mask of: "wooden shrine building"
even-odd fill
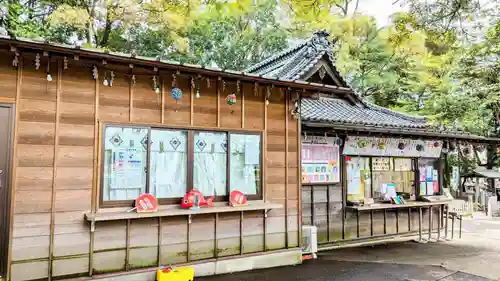
[[[131,275],[136,280],[154,280],[155,270],[170,265],[193,265],[197,275],[209,275],[267,267],[302,263],[302,225],[315,224],[319,229],[320,242],[327,246],[335,243],[411,232],[415,229],[415,212],[409,207],[398,213],[385,205],[366,211],[361,206],[348,206],[350,202],[376,197],[382,185],[415,194],[415,189],[439,193],[443,184],[441,169],[442,148],[459,139],[487,144],[495,141],[458,132],[432,130],[422,118],[411,117],[372,105],[363,101],[349,88],[336,70],[327,33],[317,33],[312,39],[263,62],[245,72],[218,69],[96,50],[17,38],[0,37],[0,224],[0,277],[1,281],[49,280],[88,280]],[[194,189],[214,198],[213,206],[193,210],[180,208],[183,196]],[[138,214],[133,200],[145,192],[158,198],[158,211]],[[248,205],[233,207],[228,205],[230,192],[238,190],[247,195]],[[420,167],[435,173],[423,190],[418,180]],[[404,145],[397,153],[388,148],[400,143]],[[426,149],[416,151],[416,141]],[[409,214],[412,218],[406,226],[405,219]]]
[[[275,55],[249,68],[246,72],[278,79],[301,80],[347,89],[344,93],[318,93],[312,97],[302,96],[300,105],[301,123],[301,153],[302,179],[301,183],[302,225],[313,225],[317,227],[318,242],[320,250],[340,247],[351,244],[369,244],[399,237],[414,237],[419,234],[419,240],[442,234],[441,227],[445,227],[444,214],[447,210],[448,200],[429,202],[418,201],[419,197],[443,194],[443,188],[449,186],[449,178],[443,176],[443,171],[448,170],[443,161],[448,154],[458,149],[493,148],[500,140],[471,135],[459,130],[434,129],[426,118],[407,115],[374,105],[361,99],[347,84],[335,67],[334,47],[326,32],[317,32],[311,39]],[[404,204],[392,204],[380,199],[390,187],[409,201]]]

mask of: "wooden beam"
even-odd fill
[[[265,87],[266,91],[263,95],[264,116],[263,121],[264,130],[263,137],[263,143],[262,148],[263,146],[262,157],[262,178],[263,180],[261,184],[262,191],[264,203],[267,199],[267,190],[266,185],[267,181],[266,177],[267,165],[267,133],[268,126],[267,119],[268,115],[267,104],[267,92],[268,86]],[[263,250],[267,252],[267,213],[264,209],[263,224]],[[263,88],[259,87],[259,91]]]
[[[298,192],[297,190],[298,198],[298,213],[297,217],[298,225],[298,242],[300,249],[302,246],[302,174],[301,170],[302,166],[301,159],[301,148],[302,144],[301,139],[301,120],[299,117],[297,120],[297,184]],[[301,100],[301,98],[299,93],[298,100],[299,105]],[[299,106],[300,109],[300,104]]]
[[[220,94],[221,96],[220,89],[219,77],[216,81],[216,91],[217,95],[216,104],[216,127],[220,128],[220,119],[221,121],[220,114]]]
[[[130,270],[130,249],[131,231],[131,221],[132,220],[128,219],[126,221],[126,246],[125,265],[125,270],[128,271]]]
[[[157,266],[160,267],[161,265],[161,246],[163,229],[162,226],[162,217],[158,217],[158,241],[157,258]]]
[[[244,129],[245,127],[245,98],[244,93],[243,86],[240,85],[241,95],[241,128]]]
[[[12,175],[12,181],[10,195],[11,193],[10,206],[10,210],[9,214],[10,218],[9,223],[9,242],[7,262],[7,276],[6,280],[11,280],[12,251],[12,246],[14,223],[14,211],[16,192],[17,180],[17,164],[13,160]],[[23,75],[23,56],[24,55],[20,54],[19,61],[17,69],[16,86],[15,109],[15,124],[17,124],[19,119],[20,103],[22,85]],[[14,128],[13,148],[12,149],[13,155],[13,159],[17,159],[17,149],[19,130],[19,126],[15,125]]]
[[[134,91],[133,87],[134,88],[132,79],[130,79],[129,84],[129,120],[130,122],[133,121],[133,105]],[[130,75],[133,75],[133,69],[130,69]]]
[[[195,78],[191,78],[190,83],[190,126],[193,126],[194,124],[194,95],[195,87],[193,87],[194,80],[193,79]]]
[[[49,281],[52,280],[53,258],[54,252],[54,248],[55,212],[56,190],[56,181],[58,161],[59,145],[59,138],[60,116],[60,108],[62,80],[62,64],[61,60],[57,60],[57,75],[56,98],[55,128],[54,139],[54,148],[53,171],[51,197],[50,229],[49,252],[48,279]],[[48,62],[50,65],[50,57]]]
[[[161,124],[164,124],[165,119],[164,114],[165,116],[165,84],[164,79],[161,79],[162,83],[161,88]]]
[[[288,222],[288,167],[288,159],[289,137],[289,116],[290,118],[289,111],[289,95],[288,90],[284,90],[285,112],[285,211],[285,247],[288,248],[289,246],[288,227],[289,229]]]

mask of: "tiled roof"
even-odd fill
[[[301,116],[302,120],[307,121],[334,123],[340,123],[348,125],[360,125],[384,127],[397,127],[422,129],[430,127],[425,117],[415,117],[396,112],[371,104],[366,103],[361,105],[356,105],[350,104],[347,100],[330,98],[321,98],[316,100],[312,99],[303,99],[301,102]]]
[[[254,65],[244,71],[247,72],[259,75],[263,75],[279,79],[287,79],[292,80],[303,79],[305,74],[312,68],[324,57],[332,64],[332,69],[334,72],[342,87],[347,87],[346,83],[335,67],[335,58],[333,54],[333,42],[328,40],[328,34],[325,32],[317,32],[311,39],[279,53]]]

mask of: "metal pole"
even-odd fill
[[[423,240],[422,235],[422,208],[420,207],[418,207],[419,217],[419,241],[421,242]]]
[[[445,211],[445,239],[448,240],[449,240],[448,237],[448,228],[449,212],[449,205],[446,205],[445,208],[446,208]]]
[[[463,218],[461,214],[459,217],[460,222],[459,223],[459,237],[461,240],[462,234],[462,218]]]
[[[428,240],[429,242],[432,238],[432,225],[433,221],[432,214],[432,206],[429,206],[429,221],[428,236]]]

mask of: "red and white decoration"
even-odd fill
[[[145,193],[136,198],[135,205],[137,213],[146,213],[157,212],[158,210],[158,205],[157,200],[153,195],[146,193]]]

